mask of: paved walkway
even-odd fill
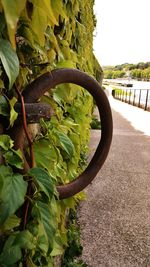
[[[123,117],[127,114],[123,110],[122,105],[130,106],[129,105],[111,100],[111,104],[117,111],[113,110],[114,132],[113,141],[109,155],[103,167],[91,185],[87,189],[87,201],[83,202],[79,210],[79,219],[81,227],[83,251],[83,260],[91,267],[150,267],[150,137],[144,128],[141,127],[140,131],[134,129],[130,122]],[[92,131],[92,137],[91,150],[93,150],[98,141],[99,131]],[[136,114],[140,114],[137,108],[131,107],[137,110]],[[148,120],[150,125],[150,120]]]

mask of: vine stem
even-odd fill
[[[28,141],[30,153],[30,168],[33,168],[35,165],[35,160],[33,146],[33,142],[28,130],[27,124],[26,113],[24,99],[21,93],[18,89],[17,87],[16,90],[19,96],[21,103],[22,112],[23,120],[23,126],[26,137]],[[28,213],[29,207],[29,199],[27,199],[25,205],[24,214],[23,229],[27,228],[26,227]],[[32,188],[31,181],[29,181],[28,184],[27,195],[30,196],[31,194]]]
[[[18,94],[20,98],[22,110],[23,122],[23,127],[28,141],[30,152],[30,168],[33,168],[35,165],[35,161],[33,147],[33,142],[28,130],[26,117],[26,113],[24,99],[21,93],[18,89],[16,89]]]

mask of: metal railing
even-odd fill
[[[147,111],[150,111],[150,89],[115,89],[111,91],[114,98],[126,103],[130,104],[137,107],[141,108]]]

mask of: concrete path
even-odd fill
[[[130,122],[122,117],[123,112],[121,107],[119,108],[120,102],[111,100],[111,104],[118,112],[113,109],[114,133],[111,149],[108,157],[100,172],[92,183],[87,189],[87,200],[81,204],[78,214],[81,227],[81,236],[83,248],[83,259],[89,267],[150,267],[150,136],[146,135],[142,132],[134,129]],[[92,135],[91,150],[93,150],[98,141],[99,131],[92,131]],[[121,103],[122,107],[127,104]]]

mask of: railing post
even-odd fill
[[[148,100],[149,90],[147,88],[146,101],[144,110],[147,110]]]
[[[140,88],[139,99],[138,107],[140,107],[141,97],[141,90]]]
[[[129,97],[129,103],[130,105],[131,94],[131,90],[130,88]]]
[[[135,88],[134,92],[133,105],[134,107],[135,103],[136,91],[136,90]]]
[[[123,89],[123,96],[122,100],[124,103],[124,93],[125,93]]]
[[[126,91],[126,95],[125,102],[127,102],[127,88]]]
[[[114,94],[112,91],[112,94],[116,99],[129,104],[149,111],[150,106],[149,103],[150,89],[135,89],[134,88],[128,89],[124,89],[118,88],[120,89],[114,90]],[[145,95],[143,97],[143,90],[144,90]],[[143,98],[143,103],[142,101]]]

